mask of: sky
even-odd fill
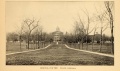
[[[32,2],[28,1],[23,2],[25,1],[18,2],[16,1],[7,1],[6,4],[6,30],[7,34],[9,32],[13,32],[19,29],[17,28],[20,27],[22,22],[24,22],[22,21],[28,18],[32,19],[33,17],[37,20],[40,20],[39,24],[43,27],[43,31],[47,32],[48,33],[54,32],[55,31],[57,27],[59,27],[61,32],[65,33],[66,32],[71,33],[69,32],[73,32],[73,29],[74,23],[77,19],[78,21],[78,15],[79,15],[81,19],[85,21],[85,26],[87,23],[87,17],[85,13],[84,12],[84,11],[89,13],[90,18],[91,18],[96,15],[102,13],[105,9],[104,2],[99,1],[97,2],[76,2],[78,1],[74,2],[43,2],[35,1],[37,2],[31,1]],[[96,22],[91,22],[90,25],[90,30],[96,25],[94,24],[99,22],[98,21]],[[105,33],[106,35],[110,35],[110,28],[109,28],[104,32],[102,33]],[[96,31],[99,33],[100,33],[100,28]],[[97,10],[98,12],[95,11]]]

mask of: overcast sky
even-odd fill
[[[20,26],[23,20],[27,18],[33,18],[33,17],[37,19],[40,19],[40,23],[42,26],[44,31],[50,33],[50,32],[54,32],[55,31],[57,26],[59,27],[61,31],[65,33],[66,32],[72,32],[73,30],[74,21],[77,20],[78,20],[78,15],[83,19],[81,20],[88,21],[86,20],[87,18],[84,12],[82,12],[87,10],[90,16],[91,17],[95,16],[97,14],[96,10],[96,9],[97,9],[101,14],[105,9],[104,2],[29,2],[25,1],[27,2],[6,2],[6,32],[13,32],[17,30],[16,26],[17,26],[21,27]],[[104,33],[108,35],[110,35],[110,29],[108,28]],[[95,22],[90,24],[90,30],[91,30],[93,26],[94,28]],[[100,31],[98,28],[98,32],[100,33]],[[87,24],[86,22],[85,26]],[[96,8],[95,10],[95,6]]]

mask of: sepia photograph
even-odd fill
[[[7,66],[32,65],[36,65],[45,66],[43,65],[52,66],[59,66],[57,65],[66,66],[114,66],[114,53],[116,52],[114,49],[114,30],[116,26],[113,24],[115,24],[114,19],[115,21],[115,6],[114,1],[6,1],[5,4],[5,12],[6,44],[6,54],[5,65]]]

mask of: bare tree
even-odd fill
[[[42,28],[39,24],[37,27],[33,32],[34,40],[34,44],[36,44],[36,48],[38,48],[39,50],[40,46],[39,43],[40,45],[40,36]]]
[[[39,46],[40,42],[39,44],[40,38],[40,34],[42,34],[42,27],[40,26],[37,27],[37,33],[38,31],[37,35],[38,33],[38,49],[40,48],[40,44]],[[41,36],[41,38],[42,38],[42,37]]]
[[[38,29],[36,28],[33,32],[33,36],[34,36],[33,40],[35,45],[36,45],[34,48],[34,49],[37,48],[37,44],[38,36]]]
[[[104,4],[105,2],[105,7],[106,7],[109,18],[110,23],[111,35],[111,39],[112,47],[112,51],[111,51],[114,55],[114,43],[113,40],[114,42],[113,31],[113,27],[114,29],[113,22],[114,20],[113,15],[112,8],[113,10],[114,2],[113,1],[109,2],[111,1],[105,1]]]
[[[85,33],[86,30],[85,29],[84,24],[80,17],[81,16],[77,16],[79,17],[80,25],[81,23],[81,28],[79,28],[79,32],[80,31],[82,36],[81,38],[82,50],[83,48],[83,44]]]
[[[86,15],[87,17],[87,21],[86,32],[86,45],[87,43],[86,51],[88,48],[88,42],[87,41],[88,41],[89,29],[90,21],[90,17],[88,12],[86,8],[86,11],[83,10],[83,11]]]
[[[21,26],[21,29],[19,33],[19,37],[20,41],[19,40],[20,44],[20,49],[21,51],[21,46],[22,38],[23,30],[23,26]]]
[[[86,30],[84,24],[85,24],[83,20],[81,19],[79,13],[78,16],[79,20],[77,22],[74,18],[75,22],[74,26],[75,24],[74,29],[75,34],[77,31],[77,34],[80,36],[78,36],[81,40],[82,49],[83,49],[83,45],[84,37],[86,34]],[[80,44],[79,43],[79,45],[80,45]]]
[[[100,25],[101,32],[100,30],[101,35],[100,42],[100,47],[99,51],[101,52],[101,50],[103,43],[103,37],[102,39],[103,35],[102,37],[104,31],[107,29],[109,24],[107,23],[106,22],[106,18],[109,22],[109,19],[105,16],[108,14],[107,11],[102,12],[104,13],[101,12],[101,14],[99,14],[98,10],[97,10],[95,6],[96,11],[99,15],[97,15],[97,19],[100,21],[101,27]],[[106,23],[104,26],[103,23]]]
[[[77,36],[79,33],[78,29],[79,31],[79,23],[76,21],[75,20],[74,27],[74,32],[76,42],[78,38]]]
[[[24,22],[26,30],[27,36],[28,40],[27,38],[28,42],[27,40],[28,44],[27,48],[29,49],[29,44],[30,36],[32,32],[38,25],[39,21],[37,21],[33,18],[34,19],[25,19]]]
[[[92,49],[91,50],[93,51],[94,42],[96,30],[98,29],[97,24],[95,26],[94,33],[92,39]]]
[[[102,37],[103,31],[102,33],[103,27],[104,15],[102,14],[103,15],[98,15],[99,20],[100,20],[101,25],[100,29],[101,27],[101,33],[100,46],[100,50],[99,50],[101,53],[102,43]]]
[[[24,28],[23,22],[19,28],[16,24],[16,28],[19,30],[16,31],[19,36],[20,48],[21,51],[21,48],[22,36],[24,32],[23,28]]]
[[[104,20],[105,18],[103,17],[105,17],[104,14],[100,14],[102,15],[98,15],[98,19],[99,19],[101,25],[100,28],[101,32],[100,30],[101,35],[100,42],[100,47],[99,51],[101,52],[101,50],[103,43],[103,37],[102,39],[103,35],[102,37],[104,31],[107,29],[109,24],[107,23],[104,25],[103,26]]]
[[[79,48],[80,50],[80,43],[81,33],[81,29],[80,31],[81,27],[78,21],[75,21],[75,22],[74,26],[75,24],[74,28],[75,38],[75,42],[78,42]]]
[[[79,38],[81,38],[82,50],[83,48],[83,42],[85,37],[87,45],[86,50],[88,46],[88,44],[87,39],[88,41],[88,36],[95,28],[96,27],[92,28],[93,29],[89,31],[89,26],[90,22],[87,24],[87,28],[86,29],[83,21],[78,14],[79,20],[80,21],[75,21],[76,25],[75,23],[76,27],[73,27],[76,29],[75,33],[76,31],[78,35],[79,33]],[[88,20],[90,21],[90,19]],[[89,16],[88,17],[89,19]],[[86,33],[86,31],[87,31],[87,32]]]
[[[81,35],[83,35],[82,38],[82,48],[83,46],[83,40],[85,35],[86,35],[85,39],[86,37],[86,45],[87,43],[86,51],[88,48],[88,35],[92,32],[93,32],[94,29],[97,29],[95,25],[91,30],[89,29],[90,23],[92,20],[92,18],[90,18],[89,14],[86,9],[86,12],[84,10],[85,15],[86,13],[87,18],[87,27],[85,29],[83,21],[81,19],[79,15],[79,17],[80,23],[82,28],[80,29],[83,34]]]

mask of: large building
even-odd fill
[[[55,32],[51,33],[53,34],[53,41],[56,42],[62,41],[63,32],[60,31],[59,27],[57,27]]]

